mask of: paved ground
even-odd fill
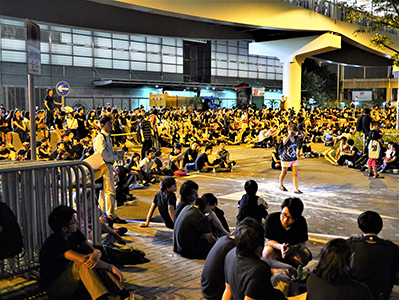
[[[299,187],[304,193],[301,197],[305,204],[304,214],[308,222],[310,237],[309,245],[314,255],[315,260],[310,267],[317,263],[318,254],[323,244],[331,238],[355,236],[360,234],[356,222],[357,215],[366,210],[375,210],[383,216],[385,226],[380,236],[399,242],[399,220],[398,183],[399,175],[385,175],[385,179],[369,179],[365,173],[343,167],[334,167],[322,158],[300,160]],[[144,264],[123,267],[127,287],[137,295],[136,299],[202,299],[200,288],[200,276],[204,262],[200,260],[189,260],[176,255],[172,252],[172,232],[163,225],[157,211],[149,227],[141,229],[138,225],[145,217],[154,196],[160,186],[156,185],[146,189],[132,191],[137,198],[137,205],[122,207],[116,211],[121,217],[129,220],[127,227],[129,231],[126,239],[132,242],[132,245],[146,252],[146,256],[150,261]],[[192,173],[187,177],[177,178],[178,189],[183,181],[189,179],[196,181],[200,187],[199,194],[213,192],[219,200],[220,206],[225,212],[229,225],[234,227],[237,210],[237,202],[243,193],[243,185],[246,180],[253,179],[259,183],[259,192],[269,203],[269,213],[277,211],[283,199],[294,195],[291,174],[287,175],[285,185],[289,191],[285,192],[278,190],[278,171],[270,169],[270,149],[249,149],[242,146],[227,147],[232,157],[238,164],[231,173],[210,173],[206,174]],[[26,280],[22,278],[15,278],[10,281],[0,281],[0,299],[46,299],[44,295],[37,294],[37,284],[33,281]],[[315,150],[324,150],[324,146],[316,145]],[[163,149],[166,154],[168,149]],[[396,294],[394,299],[398,299]]]

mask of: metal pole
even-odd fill
[[[34,94],[34,79],[33,75],[29,74],[28,75],[28,80],[29,100],[30,121],[30,135],[31,155],[31,160],[36,160],[36,128],[35,115]]]

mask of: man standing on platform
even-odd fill
[[[44,105],[46,112],[46,123],[49,130],[51,130],[51,126],[54,126],[54,121],[53,110],[54,104],[61,105],[63,104],[61,103],[55,102],[53,96],[53,90],[50,88],[46,90],[46,92],[47,94],[44,100]]]
[[[123,154],[119,155],[116,154],[113,149],[112,140],[110,134],[112,130],[112,120],[110,116],[104,116],[100,121],[101,131],[94,140],[93,145],[95,153],[99,152],[106,165],[107,169],[103,177],[103,189],[100,193],[99,205],[101,210],[106,213],[107,217],[111,218],[114,223],[121,223],[123,224],[128,223],[126,221],[121,219],[117,216],[115,212],[116,202],[116,194],[113,171],[113,164],[118,160],[123,159]]]

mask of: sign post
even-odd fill
[[[36,131],[35,116],[34,93],[34,76],[41,76],[41,63],[40,40],[40,27],[36,24],[32,22],[28,19],[26,19],[27,37],[26,49],[27,55],[27,65],[28,81],[29,99],[30,125],[30,136],[31,156],[31,160],[36,160]]]
[[[70,91],[70,85],[65,81],[61,81],[57,83],[56,87],[56,91],[58,95],[62,97],[62,110],[65,110],[65,104],[64,97],[68,95],[69,95]]]

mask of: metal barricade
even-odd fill
[[[48,162],[40,161],[12,162],[0,162],[0,202],[4,202],[14,212],[22,232],[24,249],[22,254],[17,257],[0,261],[0,279],[16,275],[30,272],[38,268],[40,247],[45,240],[52,232],[47,222],[50,212],[56,207],[62,205],[76,207],[78,221],[83,232],[87,237],[88,231],[88,201],[91,201],[92,232],[97,234],[93,234],[93,243],[98,244],[100,240],[98,217],[96,206],[94,183],[94,172],[88,163],[82,161]],[[83,195],[91,195],[90,199],[82,196]]]

